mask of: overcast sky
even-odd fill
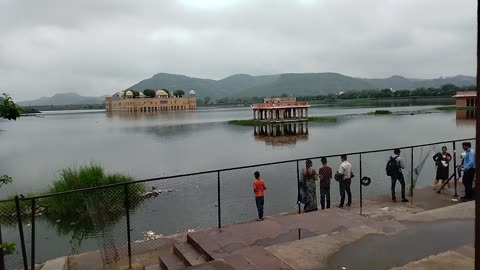
[[[160,72],[182,74],[194,77],[219,79],[237,73],[246,73],[254,75],[294,72],[335,72],[358,77],[386,77],[396,74],[410,77],[431,78],[461,74],[475,75],[476,15],[476,0],[448,0],[281,0],[262,1],[258,0],[75,0],[71,1],[59,0],[0,0],[0,92],[9,92],[17,101],[32,99],[60,92],[77,92],[83,95],[97,96],[115,92]]]

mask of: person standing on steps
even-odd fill
[[[436,190],[440,180],[441,182],[442,180],[441,185],[442,184],[449,179],[449,163],[452,158],[450,154],[447,151],[447,147],[443,145],[442,150],[442,151],[438,153],[433,156],[433,160],[435,161],[436,169],[436,174],[433,185],[433,190]],[[448,183],[448,188],[450,187]]]
[[[310,212],[318,210],[316,190],[316,181],[318,176],[313,168],[313,164],[311,160],[307,159],[305,164],[307,165],[302,172],[300,181],[302,182],[302,186],[304,186],[304,212]]]
[[[332,176],[332,168],[327,165],[327,160],[325,157],[321,158],[322,167],[320,169],[319,167],[320,197],[321,209],[324,210],[326,205],[326,209],[330,208],[330,187]]]
[[[347,194],[348,198],[347,205],[345,206],[350,207],[352,202],[351,187],[350,189],[351,183],[351,178],[353,177],[352,172],[352,166],[347,160],[347,155],[342,155],[341,158],[341,163],[338,170],[338,174],[336,177],[339,183],[340,194],[341,198],[340,204],[338,205],[339,209],[344,207],[345,197],[345,193]]]
[[[253,182],[253,186],[255,197],[256,205],[258,213],[258,217],[257,221],[263,221],[264,198],[264,193],[266,189],[266,187],[263,179],[260,178],[260,174],[257,170],[256,172],[255,170],[254,175],[255,178]]]
[[[469,201],[474,199],[473,181],[475,174],[475,167],[476,169],[475,160],[475,150],[471,148],[471,142],[463,142],[462,147],[466,153],[463,160],[463,164],[462,168],[464,173],[463,174],[463,183],[465,187],[465,196],[460,198],[463,201]]]
[[[392,202],[396,202],[396,181],[400,182],[401,186],[401,190],[402,202],[408,202],[405,196],[405,183],[404,176],[402,171],[405,167],[405,162],[401,159],[400,154],[401,153],[400,149],[394,149],[394,155],[390,157],[386,167],[387,176],[391,176],[391,186]]]

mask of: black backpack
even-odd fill
[[[398,156],[394,156],[396,157],[390,157],[389,161],[387,163],[386,168],[386,172],[387,176],[393,176],[399,173],[400,169],[397,159]]]

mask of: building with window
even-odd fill
[[[452,96],[456,98],[456,106],[459,107],[476,107],[476,91],[464,91],[460,92],[457,92],[455,96]]]
[[[189,91],[188,95],[181,97],[174,96],[168,93],[164,90],[160,89],[155,92],[155,97],[147,97],[141,91],[136,97],[133,91],[121,91],[111,96],[107,96],[105,102],[106,110],[107,112],[116,111],[143,112],[173,111],[196,111],[196,93],[193,89]]]
[[[263,103],[259,103],[252,105],[253,113],[253,120],[264,120],[270,122],[278,122],[301,121],[308,121],[308,111],[309,105],[307,101],[296,101],[296,97],[287,97],[285,98],[265,98]]]

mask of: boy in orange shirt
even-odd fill
[[[260,178],[260,174],[257,170],[254,174],[255,179],[253,182],[253,186],[258,214],[259,218],[258,217],[257,221],[262,221],[263,219],[264,196],[264,192],[266,189],[266,187],[263,179]]]

